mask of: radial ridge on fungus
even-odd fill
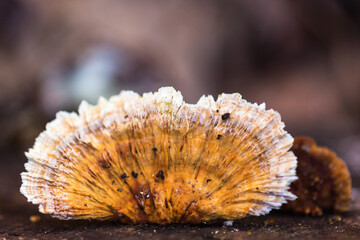
[[[33,147],[26,154],[28,161],[25,165],[26,172],[21,173],[22,181],[21,192],[31,202],[39,205],[39,211],[61,219],[116,219],[122,222],[131,223],[145,222],[162,224],[173,223],[196,223],[218,219],[237,219],[250,215],[256,216],[268,213],[272,209],[277,209],[288,200],[292,200],[296,198],[289,190],[290,183],[297,179],[295,172],[297,161],[290,149],[294,140],[285,130],[279,114],[273,110],[265,110],[265,104],[252,104],[243,99],[240,94],[220,94],[216,102],[212,96],[202,96],[196,105],[184,103],[181,93],[170,87],[164,87],[153,93],[145,93],[141,96],[131,91],[124,91],[108,100],[100,98],[97,105],[93,106],[83,101],[79,108],[79,113],[57,112],[56,119],[46,125],[46,130],[39,135]]]

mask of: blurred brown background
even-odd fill
[[[21,167],[26,160],[22,153],[32,145],[36,136],[44,129],[46,122],[54,118],[55,113],[60,110],[75,110],[83,98],[94,104],[100,95],[108,97],[127,88],[141,93],[156,90],[162,86],[173,86],[182,92],[187,102],[195,103],[203,93],[216,95],[223,92],[238,92],[251,102],[266,102],[267,106],[280,112],[288,130],[293,135],[311,135],[321,144],[333,148],[347,162],[353,175],[354,185],[359,185],[360,166],[360,5],[358,0],[328,0],[300,1],[265,0],[227,1],[126,1],[64,0],[60,1],[22,0],[2,0],[0,4],[0,134],[1,169],[11,168],[12,164]],[[7,181],[4,175],[0,181]]]

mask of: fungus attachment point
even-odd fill
[[[296,198],[289,190],[290,183],[295,180],[296,158],[290,150],[294,139],[285,131],[279,113],[248,102],[242,98],[240,94],[221,94],[216,102],[212,96],[202,96],[196,105],[185,103],[180,92],[166,86],[153,93],[145,93],[142,97],[131,91],[124,91],[108,100],[101,98],[95,107],[83,101],[79,108],[79,114],[63,112],[58,113],[55,120],[47,124],[46,129],[36,140],[34,145],[26,154],[28,161],[25,165],[26,171],[21,174],[22,180],[21,192],[32,202],[39,205],[39,211],[61,219],[116,219],[122,222],[138,223],[145,222],[162,224],[173,223],[199,223],[219,219],[233,220],[250,215],[256,216],[268,213],[271,209],[278,208],[288,200]],[[218,124],[221,120],[226,124]],[[223,114],[218,114],[220,108]]]
[[[298,159],[297,175],[299,179],[295,181],[291,184],[291,192],[295,194],[298,198],[294,201],[290,202],[282,207],[286,210],[289,210],[298,213],[316,215],[322,215],[324,210],[337,211],[343,212],[349,209],[351,197],[351,180],[349,172],[345,163],[332,151],[324,147],[317,146],[314,140],[308,137],[296,137],[292,149],[295,155]]]

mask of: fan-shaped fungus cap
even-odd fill
[[[291,192],[297,196],[296,200],[289,202],[282,208],[298,213],[302,213],[314,215],[322,215],[324,210],[327,210],[343,212],[349,209],[351,197],[351,181],[349,172],[345,163],[332,151],[324,147],[317,146],[314,140],[308,137],[296,137],[293,145],[292,150],[298,159],[297,173],[298,179],[291,184]]]
[[[146,222],[162,224],[173,223],[196,223],[218,219],[236,219],[251,215],[259,216],[279,207],[288,200],[292,200],[296,197],[289,191],[290,185],[295,179],[296,159],[290,149],[294,140],[285,130],[279,114],[273,110],[265,110],[265,104],[252,104],[243,99],[240,94],[223,94],[215,101],[212,96],[203,96],[196,105],[184,103],[181,93],[170,87],[165,87],[154,93],[144,93],[142,97],[131,91],[124,91],[108,100],[101,97],[97,105],[92,106],[83,101],[79,108],[79,114],[62,112],[58,113],[55,120],[47,124],[46,129],[36,140],[34,146],[26,154],[29,161],[25,164],[26,172],[21,174],[23,183],[20,190],[32,203],[39,204],[40,211],[62,219],[118,219],[123,222],[137,223]]]

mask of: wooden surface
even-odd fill
[[[24,170],[23,165],[24,157],[20,154],[2,156],[3,160],[0,163],[0,240],[5,239],[118,239],[217,239],[287,239],[291,238],[310,239],[360,239],[360,195],[358,189],[353,189],[353,202],[350,211],[346,214],[328,213],[321,217],[311,217],[299,216],[278,212],[273,212],[267,216],[257,217],[250,217],[235,221],[232,226],[224,226],[224,221],[195,225],[174,225],[164,226],[144,224],[138,225],[125,225],[115,222],[79,221],[61,221],[39,213],[36,206],[26,202],[26,198],[19,193],[19,189],[21,182],[19,173]]]

